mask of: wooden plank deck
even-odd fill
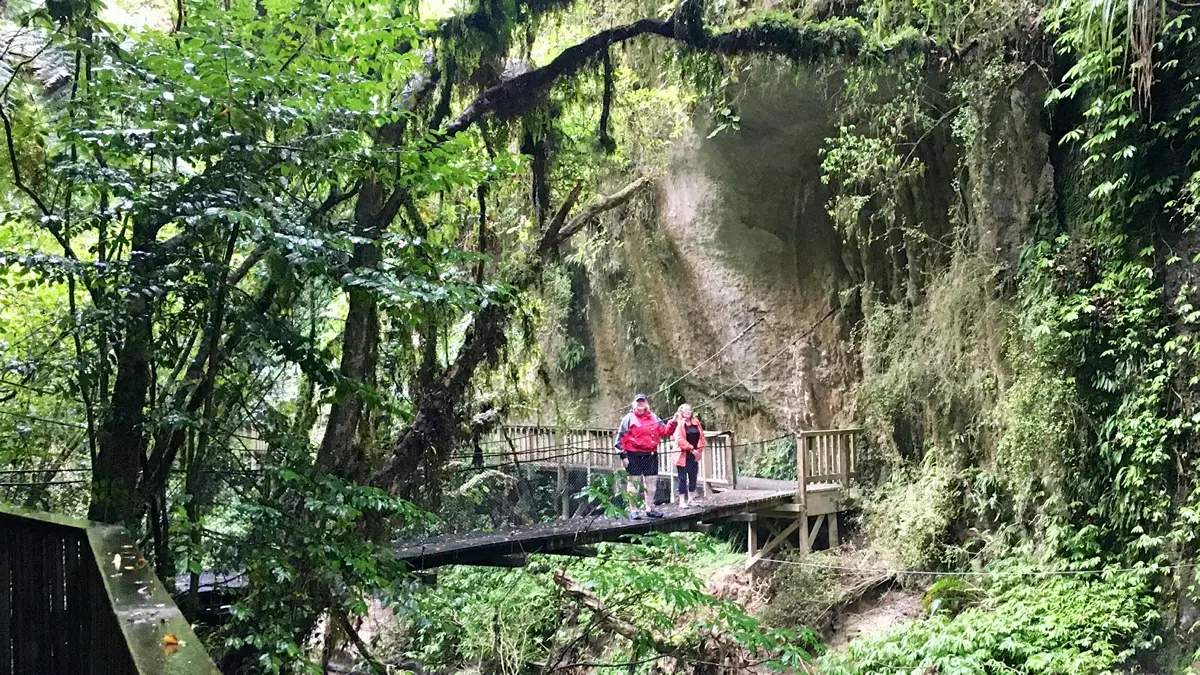
[[[659,531],[663,532],[688,530],[696,524],[766,509],[794,501],[796,494],[795,482],[752,478],[747,486],[755,488],[722,491],[711,496],[702,505],[682,509],[677,506],[660,506],[664,518],[635,520],[624,518],[593,517],[557,520],[526,527],[488,532],[473,532],[444,535],[421,540],[396,542],[396,556],[418,571],[453,564],[479,564],[509,556],[532,553],[552,553],[602,542],[618,541],[628,535]],[[839,486],[831,485],[828,489],[836,491]]]
[[[421,540],[396,542],[395,554],[417,571],[452,564],[521,565],[524,554],[572,551],[577,554],[593,543],[621,540],[632,534],[693,529],[697,524],[745,514],[756,514],[747,520],[752,562],[779,546],[792,530],[800,529],[801,546],[807,551],[822,522],[829,521],[830,540],[837,544],[837,515],[850,495],[850,479],[856,473],[859,429],[809,430],[796,435],[797,480],[781,481],[736,475],[735,443],[730,432],[709,434],[709,445],[703,457],[699,478],[707,491],[716,490],[702,505],[685,509],[672,506],[662,508],[665,518],[637,520],[597,517],[563,519],[510,530],[451,534]],[[581,470],[606,472],[618,469],[619,461],[611,446],[616,429],[572,429],[519,425],[505,427],[489,442],[502,448],[485,455],[500,463],[524,464],[559,473],[559,492],[565,494],[566,472]],[[777,534],[760,551],[756,542],[756,519],[777,522],[781,519],[793,522],[783,534]],[[667,441],[659,449],[660,474],[672,474],[676,449]],[[817,517],[815,528],[810,533],[807,519]],[[564,497],[562,513],[569,513],[569,502]]]
[[[690,529],[695,523],[716,519],[792,501],[796,493],[793,482],[788,490],[731,490],[715,494],[700,506],[681,509],[676,506],[661,506],[664,518],[635,520],[623,518],[595,517],[557,520],[516,529],[444,535],[423,540],[398,542],[396,556],[418,571],[450,564],[475,564],[513,554],[554,552],[606,541],[616,541],[628,535],[659,531],[676,531]]]

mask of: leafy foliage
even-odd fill
[[[943,612],[954,616],[963,610],[965,606],[979,599],[981,595],[980,589],[974,587],[960,577],[948,576],[940,578],[931,585],[922,596],[921,601],[922,608],[930,615],[934,615]]]
[[[930,669],[946,673],[986,673],[1013,670],[1030,673],[1113,673],[1132,658],[1135,649],[1151,646],[1146,630],[1157,614],[1139,578],[1127,576],[1100,581],[1063,577],[1031,582],[1021,579],[999,582],[989,590],[983,606],[969,608],[952,618],[939,613],[928,619],[894,628],[879,637],[854,642],[846,653],[822,659],[823,670],[832,674],[895,672],[918,672]],[[1007,571],[1021,573],[1020,566]]]
[[[760,448],[758,452],[749,456],[744,468],[739,469],[748,475],[779,480],[795,480],[797,473],[795,436],[774,441]]]
[[[426,665],[471,663],[500,672],[523,672],[528,663],[565,663],[570,656],[601,662],[643,664],[637,669],[649,671],[654,660],[653,635],[666,635],[681,647],[696,646],[709,631],[731,635],[740,646],[777,667],[807,662],[818,647],[815,635],[806,629],[786,630],[767,629],[732,602],[717,600],[707,594],[695,571],[722,553],[710,538],[657,534],[642,537],[633,545],[601,544],[598,557],[567,562],[553,556],[533,556],[527,569],[513,570],[452,568],[439,575],[439,587],[420,594],[408,620],[407,636],[395,647]],[[604,618],[577,606],[561,594],[551,579],[560,567],[603,601],[607,610],[634,624],[639,638],[615,641],[604,633]]]
[[[305,639],[314,626],[304,624],[309,618],[328,611],[332,617],[351,617],[365,615],[368,601],[378,597],[392,602],[412,592],[404,564],[391,558],[390,550],[363,537],[359,523],[363,517],[388,518],[400,526],[430,517],[409,504],[373,488],[356,486],[327,475],[303,475],[288,469],[273,470],[280,501],[236,503],[231,524],[241,530],[240,540],[257,544],[250,548],[232,547],[216,552],[226,569],[244,569],[249,593],[233,606],[225,646],[234,651],[251,646],[262,672],[322,672],[303,658]]]

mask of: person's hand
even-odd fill
[[[625,470],[628,470],[629,462],[628,458],[627,457],[623,457],[622,459],[622,463]]]

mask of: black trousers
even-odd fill
[[[686,453],[685,466],[677,466],[677,494],[684,494],[696,491],[697,487],[698,468],[698,464],[694,455],[690,453]]]

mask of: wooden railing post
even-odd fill
[[[802,507],[806,506],[807,498],[807,482],[808,478],[807,455],[807,443],[810,437],[804,432],[800,432],[796,437],[797,469],[797,501]]]
[[[726,461],[727,476],[731,489],[737,489],[737,467],[735,454],[736,452],[736,444],[734,432],[730,431],[727,436]]]
[[[840,460],[841,464],[841,485],[844,489],[849,486],[851,471],[851,447],[856,438],[856,434],[852,432],[841,436],[838,443],[841,454]]]

